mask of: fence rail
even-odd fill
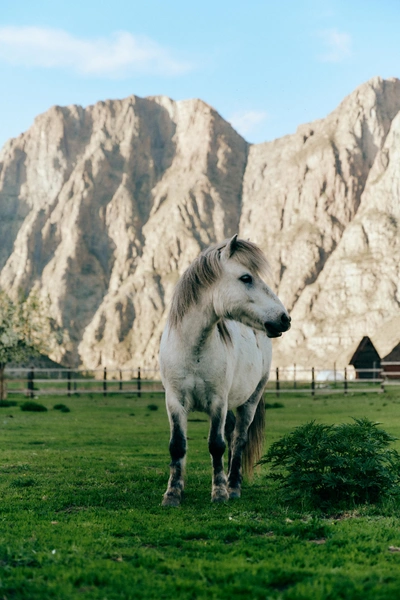
[[[135,369],[103,369],[32,368],[8,368],[5,373],[9,394],[23,394],[30,397],[49,395],[65,395],[70,396],[84,393],[91,394],[132,394],[139,397],[145,392],[156,394],[164,393],[159,371],[139,367]],[[304,368],[294,365],[290,367],[282,368],[277,367],[271,372],[269,381],[265,390],[265,394],[274,394],[279,397],[281,393],[311,394],[313,396],[329,393],[372,392],[384,392],[386,386],[400,385],[400,371],[386,373],[380,369],[360,369],[348,368],[342,369],[312,368]]]
[[[36,368],[6,369],[8,394],[24,394],[29,397],[48,395],[65,395],[69,396],[84,393],[107,395],[111,393],[137,394],[140,398],[142,392],[164,393],[159,372],[141,368],[133,369],[97,369],[93,370],[83,369],[59,369]],[[152,379],[149,375],[153,375]]]

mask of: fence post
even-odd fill
[[[379,374],[381,378],[381,381],[380,385],[381,391],[383,394],[385,391],[385,375],[383,369]]]
[[[336,362],[334,362],[334,386],[336,389],[336,383],[337,379],[336,372]]]
[[[311,394],[314,398],[315,394],[315,371],[314,367],[312,367],[311,372]]]
[[[276,396],[279,397],[280,395],[280,386],[279,371],[279,367],[276,367]]]
[[[137,380],[137,384],[138,396],[140,399],[141,395],[141,369],[142,368],[138,367]]]
[[[27,381],[27,396],[31,398],[35,397],[34,396],[34,370],[33,365],[28,372]]]
[[[347,371],[347,367],[345,367],[344,370],[344,394],[347,395],[348,391]]]
[[[296,363],[294,363],[294,372],[293,381],[294,389],[298,388],[297,387],[296,374]]]
[[[103,396],[107,396],[107,369],[108,368],[104,367],[103,376]]]
[[[71,395],[71,368],[69,368],[67,374],[67,396],[70,397]]]
[[[122,379],[122,371],[120,368],[119,373],[119,380],[120,378],[119,385],[119,389],[121,392],[123,388]]]
[[[31,390],[30,397],[33,398],[34,396],[34,383],[35,375],[34,368],[32,365],[31,370]]]

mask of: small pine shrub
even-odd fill
[[[70,412],[70,408],[64,404],[60,403],[55,405],[54,405],[53,409],[55,410],[59,410],[59,411],[64,413],[69,412]]]
[[[379,428],[377,424],[365,419],[356,419],[351,423],[332,426],[311,422],[297,428],[271,445],[270,449],[259,463],[271,465],[269,477],[277,481],[286,501],[322,509],[338,508],[347,509],[357,504],[378,502],[385,496],[399,494],[400,472],[400,454],[388,447],[396,438]]]
[[[0,408],[3,407],[10,407],[17,406],[17,402],[15,401],[5,400],[1,400],[0,403]]]
[[[32,401],[25,401],[21,406],[21,410],[24,411],[43,412],[48,411],[46,407],[42,405]]]
[[[157,411],[158,409],[158,405],[156,404],[149,404],[147,407],[148,410],[153,411]]]

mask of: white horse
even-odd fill
[[[162,336],[160,350],[160,364],[162,379],[166,392],[166,404],[171,428],[170,449],[171,460],[168,487],[163,498],[163,506],[179,506],[184,486],[183,478],[187,443],[186,438],[188,412],[192,410],[205,411],[210,417],[210,430],[208,443],[213,465],[212,501],[222,501],[240,497],[242,474],[242,461],[245,474],[251,474],[254,464],[261,458],[264,438],[265,410],[263,391],[269,375],[272,355],[272,344],[270,338],[277,337],[290,328],[290,318],[284,306],[260,276],[268,270],[268,264],[261,250],[253,243],[239,239],[236,234],[232,239],[210,247],[200,254],[184,273],[176,286],[166,327]],[[226,447],[224,433],[229,443],[229,466],[228,477],[224,474],[223,455]]]

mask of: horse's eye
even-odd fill
[[[246,284],[251,284],[253,283],[253,279],[251,275],[247,274],[245,274],[239,278],[239,280]]]

